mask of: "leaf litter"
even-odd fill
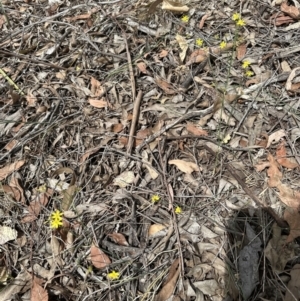
[[[0,190],[1,246],[6,250],[0,262],[0,300],[18,298],[36,300],[50,300],[54,295],[61,300],[110,300],[258,300],[299,300],[297,288],[299,224],[299,101],[295,100],[299,92],[299,9],[295,2],[275,1],[271,3],[245,2],[241,4],[233,2],[151,1],[77,1],[75,5],[65,1],[18,1],[2,0],[0,22],[0,108]],[[62,213],[62,226],[51,230],[49,219],[56,210]],[[150,201],[153,195],[160,196],[157,202]]]

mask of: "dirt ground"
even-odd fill
[[[0,301],[19,300],[43,301],[52,300],[86,301],[93,300],[129,301],[274,300],[292,301],[300,299],[299,280],[300,275],[299,244],[300,228],[299,147],[300,127],[299,100],[300,84],[300,4],[297,0],[289,1],[176,1],[158,0],[150,2],[122,0],[103,1],[85,0],[0,0]]]

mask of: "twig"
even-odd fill
[[[128,45],[127,40],[126,34],[127,33],[123,32],[123,38],[125,43],[127,55],[128,63],[129,72],[131,81],[132,93],[133,101],[135,101],[136,97],[136,87],[134,75],[132,64],[132,62]]]
[[[134,143],[134,138],[137,122],[139,118],[140,106],[141,101],[142,97],[142,91],[139,91],[139,92],[135,100],[133,111],[133,114],[131,126],[129,136],[127,147],[127,154],[131,154],[133,145]]]
[[[17,57],[25,60],[30,61],[34,63],[44,65],[52,68],[59,69],[59,70],[62,69],[66,70],[69,68],[67,68],[50,63],[46,62],[46,61],[34,59],[29,57],[25,55],[20,54],[12,52],[4,51],[5,50],[0,50],[0,54],[4,54],[5,55]]]

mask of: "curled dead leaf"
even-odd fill
[[[0,181],[4,180],[7,176],[21,168],[24,165],[25,161],[26,160],[21,160],[10,164],[0,169]]]
[[[107,235],[114,241],[114,242],[120,245],[126,246],[130,246],[129,245],[125,237],[122,233],[113,232],[113,233]]]
[[[279,171],[277,163],[275,160],[275,158],[270,154],[268,154],[269,166],[267,173],[269,177],[268,184],[269,187],[277,187],[281,182],[282,177],[282,173]]]
[[[183,172],[186,173],[190,174],[195,171],[200,171],[200,169],[196,163],[192,162],[190,162],[178,159],[174,159],[176,160],[169,160],[169,162],[167,163],[171,164],[176,165],[177,168]]]
[[[186,129],[189,132],[195,135],[200,136],[208,136],[208,135],[207,131],[202,129],[195,125],[191,122],[187,122]]]
[[[91,247],[90,252],[91,250],[91,259],[93,266],[99,269],[101,269],[109,265],[111,262],[110,258],[99,248],[93,244]]]
[[[148,230],[148,234],[150,238],[154,236],[157,233],[165,229],[166,229],[166,225],[160,224],[154,224],[150,226]]]
[[[199,49],[197,50],[196,50],[191,54],[189,59],[187,63],[185,64],[188,66],[194,63],[200,63],[207,59],[209,54],[208,50],[206,49]]]
[[[286,150],[284,142],[282,142],[278,147],[276,151],[276,156],[277,162],[282,166],[291,169],[293,169],[299,166],[297,162],[293,161],[292,160],[287,158]]]

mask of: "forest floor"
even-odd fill
[[[278,300],[299,300],[300,250],[297,241],[300,234],[299,189],[300,85],[300,5],[298,1],[182,1],[78,0],[0,0],[0,288],[0,300],[29,300],[33,301],[62,300],[76,301],[101,300],[125,301]]]

